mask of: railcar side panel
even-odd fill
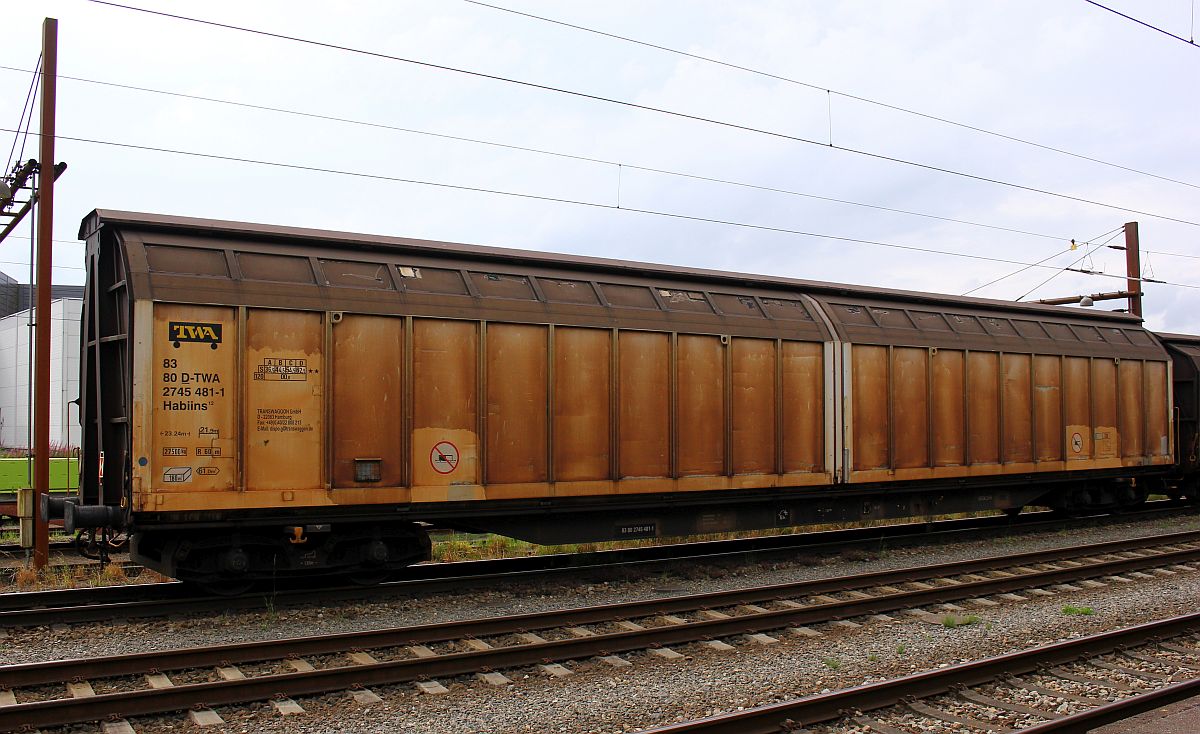
[[[1038,355],[1034,357],[1034,409],[1036,444],[1036,460],[1042,462],[1063,460],[1063,416],[1062,357]]]
[[[1171,382],[1169,363],[1145,361],[1144,366],[1146,419],[1145,426],[1147,432],[1146,453],[1151,461],[1169,459],[1173,456],[1172,433],[1170,426],[1171,398]]]
[[[676,360],[678,421],[677,470],[680,476],[718,476],[725,473],[725,349],[718,336],[678,335]]]
[[[732,474],[775,474],[776,428],[776,365],[775,344],[774,340],[734,338],[730,346],[732,389],[731,396]]]
[[[1001,412],[1001,420],[1003,428],[1001,454],[1003,464],[1029,464],[1033,461],[1032,380],[1032,356],[1027,354],[1005,354],[1002,358],[1002,382],[1003,388]]]
[[[156,393],[176,389],[183,402],[164,399],[153,412],[154,455],[150,485],[164,497],[138,506],[166,509],[388,502],[432,502],[813,484],[829,481],[822,465],[829,419],[824,410],[824,344],[701,334],[414,318],[409,336],[404,318],[255,308],[239,309],[163,303],[154,306]],[[1172,459],[1165,362],[857,344],[852,346],[853,482],[1165,463]],[[166,337],[188,325],[204,324],[222,336],[219,344],[185,338],[177,346]],[[184,493],[241,491],[227,499],[189,497]],[[198,445],[177,446],[173,438],[197,439]]]
[[[1121,464],[1121,443],[1118,428],[1118,413],[1117,363],[1110,359],[1093,359],[1091,365],[1091,373],[1093,389],[1092,398],[1092,420],[1096,459],[1101,460],[1110,460],[1111,464],[1117,466]]]
[[[805,473],[825,473],[825,442],[826,428],[825,403],[824,344],[783,341],[781,352],[781,421],[783,456],[782,467],[784,474]]]
[[[348,314],[332,327],[332,359],[332,464],[333,486],[337,488],[366,488],[397,487],[406,484],[403,467],[405,411],[403,383],[405,364],[403,319]]]
[[[1081,357],[1064,357],[1063,361],[1064,419],[1065,424],[1063,442],[1067,449],[1064,453],[1067,461],[1074,462],[1094,459],[1091,407],[1090,359]]]
[[[931,414],[933,457],[934,467],[962,466],[966,464],[965,406],[966,400],[964,380],[964,353],[959,350],[936,350],[932,353],[931,392],[932,401]]]
[[[854,345],[851,355],[852,360],[853,450],[853,469],[859,472],[878,469],[887,469],[890,463],[889,438],[891,431],[889,411],[890,392],[889,387],[889,350],[885,347]]]
[[[610,330],[564,327],[556,327],[554,334],[554,435],[553,439],[555,480],[561,482],[608,480],[611,476],[612,380],[612,334]]]
[[[450,499],[482,499],[479,471],[479,325],[473,322],[422,318],[413,320],[412,438],[411,454],[413,502],[444,501]]]
[[[930,453],[929,436],[929,394],[928,349],[895,347],[892,351],[889,403],[893,419],[891,442],[894,452],[889,466],[893,469],[909,469],[928,466]]]
[[[497,323],[488,325],[486,332],[486,370],[487,420],[485,434],[487,439],[485,485],[496,485],[543,482],[548,480],[547,421],[548,403],[547,372],[548,328],[540,326]],[[496,497],[499,493],[489,490],[489,496]]]
[[[277,490],[283,492],[282,501],[292,501],[287,492],[324,488],[325,384],[324,352],[325,332],[325,315],[320,313],[251,308],[246,317],[243,377],[245,399],[242,417],[244,423],[243,446],[245,488],[250,491]]]
[[[668,333],[622,330],[619,335],[619,436],[620,478],[627,479],[668,477],[670,472],[669,450],[671,438],[670,401],[670,339]]]
[[[148,429],[150,440],[148,485],[144,488],[164,493],[223,492],[236,489],[238,480],[238,327],[237,310],[229,307],[191,306],[160,304],[153,309],[152,346],[151,360],[151,372],[154,376],[150,399],[153,419]]]
[[[852,346],[853,463],[852,482],[961,476],[979,476],[1170,463],[1171,459],[1169,372],[1166,362],[1020,353],[971,352],[967,357],[959,350],[856,344]]]
[[[969,354],[967,361],[967,375],[964,387],[967,398],[967,420],[969,427],[969,450],[968,463],[972,465],[995,465],[1000,463],[1000,405],[1000,354],[974,351]]]
[[[1129,360],[1123,360],[1118,367],[1118,406],[1120,415],[1119,430],[1122,457],[1128,462],[1131,458],[1141,456],[1144,452],[1145,431],[1143,430],[1145,389],[1141,362]]]

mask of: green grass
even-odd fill
[[[946,615],[942,621],[943,626],[948,629],[953,629],[962,626],[967,626],[975,624],[981,621],[979,617],[975,615],[970,615],[960,618],[953,615]]]
[[[0,491],[8,491],[31,486],[30,480],[31,462],[26,458],[9,456],[0,459]],[[50,459],[50,489],[63,491],[78,488],[78,458],[56,457]]]
[[[1094,612],[1093,607],[1080,607],[1069,605],[1065,605],[1062,609],[1063,614],[1071,616],[1091,616]]]
[[[842,664],[838,658],[830,657],[821,658],[824,665],[832,670],[836,670],[840,668]]]

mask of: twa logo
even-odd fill
[[[221,343],[222,325],[218,323],[184,322],[171,321],[169,325],[169,339],[177,349],[183,342],[194,343],[209,343],[214,350]]]

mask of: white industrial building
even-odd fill
[[[26,449],[30,444],[32,342],[35,338],[30,325],[31,310],[12,310],[29,304],[29,288],[0,273],[0,400],[0,447]],[[81,287],[54,288],[50,314],[51,334],[51,390],[50,441],[52,446],[77,447],[81,439],[78,406],[73,401],[79,397],[80,320],[82,310]]]

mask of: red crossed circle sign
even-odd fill
[[[433,446],[430,455],[430,462],[433,469],[440,474],[451,474],[457,467],[460,460],[460,453],[456,446],[452,443],[448,441],[440,441]]]

